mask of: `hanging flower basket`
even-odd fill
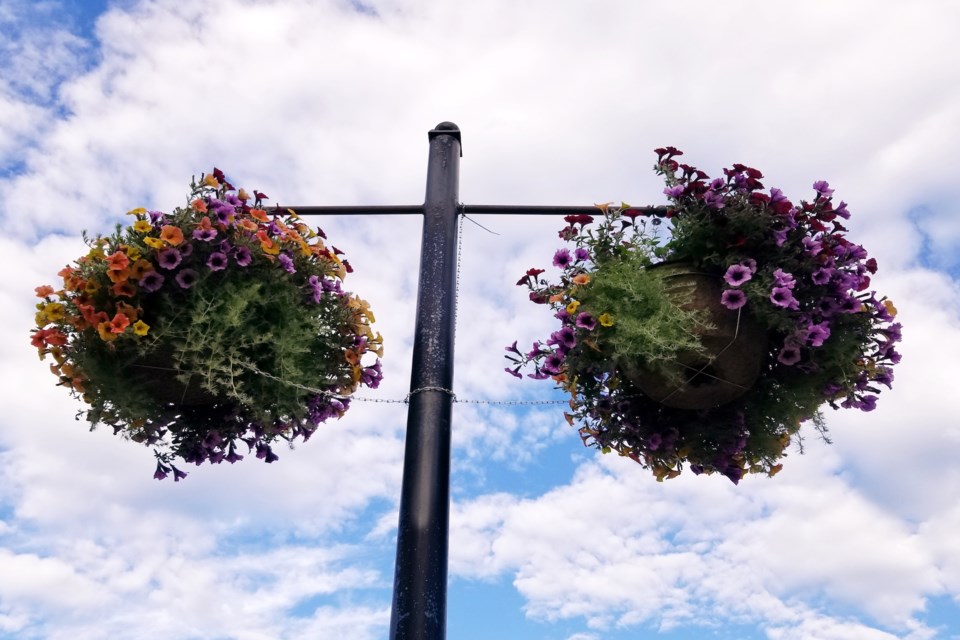
[[[764,191],[759,170],[737,164],[712,181],[702,170],[676,161],[681,152],[671,147],[658,150],[657,173],[665,178],[670,207],[641,209],[600,205],[598,219],[588,215],[568,216],[560,237],[574,246],[556,251],[552,264],[561,271],[556,281],[543,277],[544,269],[530,269],[517,284],[529,288],[531,301],[551,307],[561,327],[527,352],[510,345],[507,372],[521,379],[525,367],[533,379],[552,379],[571,396],[567,421],[578,426],[585,444],[624,455],[651,469],[658,480],[678,476],[686,464],[695,473],[721,473],[736,483],[747,473],[777,474],[786,447],[805,421],[827,438],[821,407],[874,409],[880,385],[891,386],[900,332],[892,303],[868,289],[877,266],[862,247],[847,240],[841,220],[849,218],[846,202],[834,203],[828,183],[814,182],[814,198],[795,205],[777,188]]]
[[[668,372],[645,368],[643,362],[621,362],[618,366],[627,378],[647,397],[666,406],[681,409],[708,409],[737,399],[750,390],[760,374],[767,345],[767,332],[747,311],[726,309],[721,302],[721,278],[716,275],[699,271],[690,263],[667,262],[651,266],[663,281],[666,295],[686,310],[703,312],[706,323],[693,329],[702,348],[678,352]]]
[[[278,439],[292,445],[297,438],[306,441],[324,420],[342,416],[358,386],[378,387],[381,377],[382,338],[370,329],[374,318],[366,302],[340,288],[344,277],[352,269],[336,247],[326,246],[323,231],[311,229],[292,212],[267,212],[262,205],[265,195],[237,190],[216,170],[191,183],[187,204],[169,213],[136,209],[129,212],[134,222],[106,237],[86,238],[88,253],[60,271],[63,287],[38,286],[37,325],[31,340],[62,385],[90,406],[81,412],[91,425],[106,424],[118,435],[155,448],[158,480],[172,473],[176,481],[187,475],[173,464],[175,459],[194,464],[234,462],[245,457],[236,450],[242,444],[268,463],[278,459],[271,446]]]

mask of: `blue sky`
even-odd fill
[[[456,404],[454,414],[448,638],[602,639],[919,640],[960,638],[960,467],[960,425],[951,401],[960,366],[960,225],[955,195],[960,166],[960,57],[954,39],[960,9],[949,0],[909,3],[888,0],[812,1],[804,3],[614,0],[596,2],[479,0],[464,6],[423,0],[207,0],[42,1],[0,0],[0,267],[0,370],[5,410],[0,417],[0,638],[379,639],[387,635],[406,414],[403,403],[357,402],[346,416],[269,466],[250,459],[233,466],[195,467],[185,483],[154,482],[151,451],[74,421],[78,406],[58,387],[29,344],[35,286],[53,282],[60,267],[84,253],[80,232],[106,233],[135,205],[167,210],[181,203],[191,176],[218,166],[238,185],[302,204],[415,204],[423,200],[428,129],[447,119],[462,129],[461,200],[468,204],[662,204],[662,188],[651,170],[655,147],[674,144],[711,175],[737,161],[757,167],[791,198],[806,198],[814,181],[826,179],[853,211],[849,233],[881,263],[873,285],[896,301],[904,326],[903,356],[895,384],[872,413],[828,413],[833,446],[809,438],[805,456],[792,449],[781,474],[732,484],[721,478],[688,476],[660,484],[632,462],[585,450],[556,405]],[[505,375],[502,346],[548,335],[552,323],[514,284],[527,268],[550,264],[560,223],[544,217],[492,216],[464,224],[454,392],[462,399],[503,403],[560,398],[548,385]],[[409,386],[420,227],[415,216],[316,219],[356,267],[346,285],[371,302],[386,343],[384,385],[370,399],[403,399]]]

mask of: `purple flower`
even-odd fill
[[[596,328],[597,321],[589,312],[580,312],[576,318],[576,326],[591,331]]]
[[[812,347],[819,347],[823,345],[824,341],[830,337],[831,333],[828,321],[815,324],[811,324],[805,332],[805,337]]]
[[[572,262],[572,257],[568,249],[560,249],[555,254],[553,260],[553,265],[557,267],[564,268],[568,267]]]
[[[192,287],[198,281],[198,273],[192,269],[184,269],[178,273],[175,279],[181,288],[188,289]]]
[[[752,273],[748,267],[740,264],[734,264],[728,268],[724,276],[724,280],[730,285],[736,287],[748,281],[752,278]]]
[[[831,297],[826,297],[820,299],[817,303],[816,307],[822,317],[830,317],[835,314],[838,308],[837,302]]]
[[[279,459],[277,455],[273,453],[271,448],[269,445],[262,443],[256,443],[256,457],[262,459],[267,463],[271,463]]]
[[[172,470],[174,475],[175,482],[179,482],[179,480],[185,478],[188,474],[171,465]]]
[[[655,451],[661,446],[662,442],[662,436],[658,433],[653,433],[646,438],[646,448],[650,451]]]
[[[176,248],[168,248],[159,252],[157,256],[158,265],[167,270],[173,269],[179,265],[182,259],[181,253]]]
[[[296,272],[293,259],[286,253],[283,253],[278,256],[278,260],[282,268],[287,272],[292,274]]]
[[[557,336],[557,343],[569,349],[571,349],[576,346],[576,340],[574,328],[566,326],[559,331],[554,333],[553,335]]]
[[[578,262],[587,260],[590,256],[589,251],[586,249],[581,247],[576,249],[575,254],[575,258]]]
[[[210,254],[206,263],[211,271],[217,271],[225,269],[228,264],[227,256],[221,252],[215,252]]]
[[[167,215],[160,211],[148,211],[148,215],[150,219],[151,225],[158,226],[162,224],[165,220],[166,216]]]
[[[770,301],[774,304],[780,307],[794,310],[799,309],[799,303],[793,296],[791,290],[785,287],[774,287],[770,296]]]
[[[669,197],[673,198],[677,198],[683,195],[685,188],[681,185],[677,185],[672,187],[668,187],[663,190],[663,193]]]
[[[885,384],[888,388],[892,388],[892,382],[894,378],[893,370],[888,367],[879,367],[877,372],[874,375],[873,380],[880,384]]]
[[[778,355],[778,361],[784,365],[791,366],[800,361],[801,357],[800,347],[797,344],[787,343],[781,350]]]
[[[775,286],[780,287],[784,287],[789,289],[793,289],[796,283],[794,276],[791,274],[783,271],[783,270],[779,268],[773,273]]]
[[[188,243],[184,243],[180,245],[179,249],[181,257],[186,258],[192,255],[194,248],[192,244]]]
[[[872,411],[876,408],[877,396],[871,395],[867,395],[860,398],[858,405],[861,410],[867,412]]]
[[[514,368],[506,367],[504,371],[519,379],[523,377],[519,372],[520,366]]]
[[[739,264],[745,267],[749,270],[751,274],[755,273],[757,269],[757,265],[756,260],[751,258],[746,259],[742,260]]]
[[[828,197],[833,194],[834,190],[830,188],[828,182],[820,180],[813,183],[812,188],[816,191],[819,196],[824,197]]]
[[[747,302],[747,296],[741,289],[726,289],[721,296],[721,303],[727,308],[731,310],[735,310],[744,306]]]
[[[153,474],[154,479],[161,480],[165,479],[167,477],[170,470],[169,467],[164,466],[158,461],[156,470],[154,476]]]
[[[710,208],[721,209],[725,207],[725,200],[722,194],[717,193],[713,191],[708,191],[704,194],[703,199],[704,203]]]
[[[785,229],[774,230],[774,237],[776,246],[780,247],[786,242],[789,229],[783,228]]]
[[[781,189],[777,188],[771,188],[770,193],[771,203],[776,203],[786,201],[787,197],[783,193]]]
[[[360,377],[360,383],[368,386],[369,388],[374,389],[378,388],[383,377],[380,360],[377,360],[374,365],[366,367],[362,370]]]
[[[855,313],[859,313],[863,308],[863,304],[857,297],[847,295],[840,303],[837,309],[842,313],[850,314]]]
[[[818,285],[824,285],[830,282],[834,269],[827,267],[823,267],[818,269],[811,274],[811,280]]]
[[[158,290],[162,285],[164,281],[164,276],[155,271],[150,271],[143,276],[139,281],[138,285],[146,291],[151,292]]]
[[[199,228],[194,230],[192,234],[193,238],[201,241],[208,242],[216,238],[217,234],[216,230],[212,228]]]
[[[546,357],[541,367],[542,371],[550,375],[557,375],[561,373],[562,360],[560,356],[555,353],[552,353]]]
[[[208,205],[216,217],[218,222],[225,225],[230,223],[230,218],[235,212],[235,207],[228,203],[215,199],[213,199]]]
[[[816,239],[807,236],[802,239],[802,243],[806,251],[812,255],[817,255],[821,251],[822,247],[822,243]]]
[[[843,201],[841,201],[838,207],[834,211],[837,215],[845,219],[850,219],[850,213],[847,208],[848,204]]]
[[[251,263],[252,259],[252,255],[249,249],[243,246],[235,248],[234,255],[235,261],[238,266],[245,267]]]

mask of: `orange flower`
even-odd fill
[[[107,271],[107,275],[110,280],[115,283],[119,283],[124,282],[128,280],[130,275],[130,269],[124,269],[122,270],[113,270]]]
[[[132,297],[136,294],[136,290],[132,284],[128,281],[115,283],[112,289],[114,295],[120,297]]]
[[[197,198],[191,202],[191,207],[196,211],[202,213],[206,213],[208,209],[206,204],[204,200]]]
[[[35,288],[36,295],[41,298],[46,297],[53,294],[55,289],[48,285],[44,285],[39,287]]]
[[[251,217],[262,222],[270,222],[266,212],[261,209],[251,209],[249,213]]]
[[[67,336],[58,329],[49,329],[43,338],[47,345],[56,346],[62,346],[67,344]]]
[[[212,225],[209,216],[203,216],[199,223],[198,228],[205,230],[212,229]]]
[[[154,270],[152,263],[144,259],[137,260],[131,267],[130,270],[129,278],[139,281],[147,273]]]
[[[106,262],[108,263],[108,271],[121,271],[126,269],[129,265],[129,257],[124,253],[119,250],[106,258]]]
[[[97,325],[97,329],[100,337],[103,341],[110,342],[116,339],[117,335],[111,332],[111,326],[110,322],[102,322]]]
[[[176,246],[182,243],[184,239],[183,233],[181,229],[173,225],[164,225],[161,229],[160,239],[172,246]]]
[[[572,280],[575,284],[580,285],[585,285],[589,283],[591,279],[588,274],[577,274]]]
[[[203,176],[201,184],[205,186],[209,186],[215,189],[219,189],[221,185],[213,175],[209,174]]]
[[[130,321],[128,317],[122,313],[117,313],[109,324],[111,332],[118,334],[123,333],[126,327],[130,325]]]
[[[138,317],[138,308],[132,306],[120,300],[116,305],[117,314],[123,314],[131,322],[135,322]]]
[[[251,220],[247,219],[241,219],[238,224],[244,229],[248,231],[257,231],[258,227],[256,223]]]

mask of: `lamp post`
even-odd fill
[[[424,215],[415,330],[398,532],[390,636],[390,640],[445,640],[446,623],[451,428],[457,269],[457,216],[464,214],[563,215],[597,213],[597,206],[558,207],[554,206],[468,205],[458,204],[459,162],[461,154],[461,134],[457,125],[444,121],[428,133],[429,153],[425,201],[423,205],[350,206],[290,206],[299,215],[334,214],[360,215],[375,214],[420,214]],[[659,207],[641,207],[651,212]]]

